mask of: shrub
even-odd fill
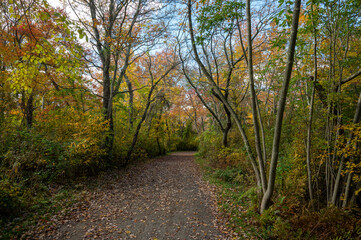
[[[24,202],[22,198],[23,192],[20,186],[17,186],[12,183],[11,183],[6,179],[2,179],[0,182],[0,218],[6,218],[18,215],[20,213],[24,206]]]

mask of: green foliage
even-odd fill
[[[238,180],[242,177],[240,177],[242,174],[242,170],[237,169],[233,169],[229,167],[224,170],[218,169],[217,168],[214,172],[214,175],[215,177],[220,179],[226,182],[231,183],[237,183],[241,182]]]
[[[318,239],[357,239],[359,236],[361,223],[360,220],[351,215],[344,211],[333,207],[329,207],[331,208],[323,209],[318,212],[307,212],[299,216],[295,216],[289,220],[291,226],[293,230],[297,229],[300,234],[300,238],[304,238],[308,236],[313,236]]]
[[[255,186],[255,178],[240,136],[233,125],[228,137],[228,147],[222,147],[222,132],[211,124],[205,109],[201,108],[194,92],[186,90],[185,84],[177,81],[183,77],[172,73],[161,81],[149,98],[149,110],[145,116],[131,160],[136,162],[177,150],[198,150],[211,180],[221,187],[219,203],[221,209],[230,219],[230,227],[241,235],[241,227],[253,236],[264,238],[310,238],[314,235],[320,238],[354,238],[360,235],[360,222],[342,210],[327,207],[325,177],[336,172],[340,157],[346,157],[341,179],[343,185],[346,174],[352,174],[351,188],[357,197],[361,173],[360,153],[361,131],[360,124],[351,124],[354,113],[355,97],[360,91],[359,77],[339,87],[340,81],[355,73],[360,65],[360,1],[308,0],[302,7],[295,67],[286,108],[279,157],[273,205],[261,215],[258,214],[259,190]],[[109,118],[102,107],[102,92],[106,86],[98,70],[92,71],[100,61],[96,52],[79,46],[79,39],[87,38],[86,30],[74,24],[62,11],[54,9],[44,0],[30,1],[5,1],[1,3],[0,82],[0,206],[1,224],[29,213],[41,214],[43,209],[72,197],[68,191],[60,191],[54,199],[50,197],[53,184],[64,184],[104,170],[123,166],[134,137],[136,127],[142,117],[150,87],[163,72],[168,55],[175,55],[170,51],[157,55],[161,61],[151,57],[151,49],[144,55],[135,56],[144,48],[135,45],[143,39],[144,26],[137,23],[129,36],[109,33],[110,38],[102,38],[110,63],[109,73],[113,96],[113,122],[104,120]],[[245,62],[239,57],[244,53],[239,34],[244,33],[243,16],[244,2],[236,0],[203,0],[194,2],[195,7],[197,44],[206,44],[204,54],[209,46],[214,47],[208,56],[201,56],[202,61],[207,59],[211,72],[222,91],[227,93],[230,104],[241,119],[252,149],[254,149],[254,138],[247,94],[248,87],[243,83]],[[290,31],[292,1],[279,0],[279,12],[270,19],[252,10],[253,24],[252,33],[260,34],[253,39],[256,90],[265,131],[266,165],[268,170],[272,146],[274,119],[285,66],[285,51]],[[327,94],[323,100],[318,88],[316,94],[313,126],[311,164],[313,186],[318,186],[314,196],[319,202],[320,211],[308,212],[307,175],[305,165],[305,140],[312,83],[308,79],[315,69],[312,62],[314,33],[318,39],[317,54],[319,63],[318,82]],[[222,106],[208,96],[204,76],[200,76],[199,82],[195,82],[207,103],[214,105],[223,123]],[[114,69],[125,65],[123,56],[116,54],[124,51],[130,42],[134,56],[127,69]],[[227,75],[227,65],[236,73],[229,84],[218,78]],[[125,73],[133,85],[131,104],[129,88],[119,75]],[[106,139],[112,138],[114,133],[113,148],[108,152]],[[193,69],[197,72],[190,61],[185,70]],[[95,25],[104,30],[102,23],[94,21]],[[244,92],[246,101],[239,101]],[[206,45],[211,38],[214,44]],[[238,33],[236,23],[242,28]],[[85,57],[90,64],[82,62]],[[113,89],[119,83],[119,89]]]
[[[202,134],[199,138],[200,143],[199,144],[199,153],[203,158],[208,159],[214,156],[214,154],[213,154],[217,149],[221,147],[221,136],[217,131],[210,129],[206,131],[202,133]]]
[[[209,130],[204,132],[203,132],[199,139],[199,156],[205,159],[210,166],[214,168],[224,169],[233,168],[237,168],[242,170],[242,172],[249,174],[252,170],[247,158],[243,150],[231,147],[226,148],[222,146],[222,134],[214,130]]]
[[[180,131],[181,138],[177,144],[176,146],[176,150],[181,151],[196,151],[198,148],[198,142],[197,138],[196,133],[192,128],[192,123],[191,121],[187,121],[185,128]]]
[[[209,165],[208,159],[198,156],[197,161],[206,172],[206,179],[217,186],[217,201],[219,210],[227,217],[228,223],[228,227],[239,236],[246,236],[250,238],[259,236],[257,232],[258,231],[252,223],[258,214],[256,213],[258,196],[256,187],[251,187],[250,181],[253,178],[244,173],[243,169],[230,167],[225,169],[215,169]]]
[[[66,186],[60,186],[54,185],[48,186],[42,184],[38,186],[38,190],[26,188],[24,185],[20,184],[15,185],[11,180],[2,178],[0,186],[0,200],[1,204],[11,197],[11,203],[5,212],[6,213],[11,211],[11,213],[7,215],[1,215],[0,220],[0,239],[13,239],[28,238],[32,236],[24,236],[24,233],[30,228],[36,225],[40,222],[45,222],[49,220],[53,214],[70,206],[81,200],[81,189],[70,188]],[[6,199],[2,197],[7,196]]]
[[[24,200],[22,199],[23,191],[20,185],[10,182],[9,179],[5,179],[1,178],[0,185],[0,214],[1,218],[5,219],[9,217],[16,216],[20,213],[24,206]]]
[[[206,172],[206,176],[207,180],[216,185],[218,190],[217,199],[219,209],[227,218],[229,222],[228,227],[239,235],[247,236],[247,238],[276,239],[354,239],[360,236],[361,228],[361,224],[360,220],[342,210],[335,208],[324,209],[319,212],[300,212],[297,208],[300,204],[296,196],[291,195],[287,196],[278,195],[275,199],[272,206],[265,211],[261,216],[258,212],[258,197],[257,188],[253,187],[250,182],[242,180],[252,178],[250,175],[244,173],[241,169],[237,168],[215,169],[209,166],[209,162],[199,155],[197,161]]]
[[[17,224],[21,228],[8,232],[9,236],[20,234],[30,225],[35,223],[41,212],[56,208],[60,203],[55,199],[51,200],[49,194],[52,185],[60,183],[65,184],[77,178],[98,172],[104,168],[103,152],[101,148],[102,138],[102,133],[107,126],[99,115],[90,116],[90,112],[85,113],[66,108],[56,111],[44,112],[33,128],[29,130],[22,130],[8,129],[1,133],[7,138],[2,140],[2,146],[0,154],[0,205],[1,219],[0,226],[5,229],[5,223],[10,222],[7,227]]]
[[[200,13],[197,18],[197,22],[199,23],[200,32],[200,36],[197,37],[197,42],[201,43],[210,36],[211,36],[213,31],[218,28],[222,29],[225,32],[229,32],[234,28],[233,23],[236,19],[242,19],[242,14],[241,12],[244,7],[244,3],[235,1],[216,0],[209,3],[205,3],[205,1],[201,1],[201,5],[206,4],[204,6],[200,6]]]
[[[63,158],[60,144],[50,141],[43,136],[39,134],[27,131],[19,131],[13,133],[9,138],[11,144],[7,150],[2,153],[2,161],[1,166],[3,170],[10,178],[19,179],[27,178],[30,182],[34,180],[38,181],[47,180],[54,178],[56,174],[53,170],[54,166],[58,163],[58,160]],[[48,161],[51,164],[47,164]]]

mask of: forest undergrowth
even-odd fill
[[[272,206],[260,216],[259,211],[259,194],[257,189],[254,185],[254,176],[250,175],[251,171],[249,164],[244,158],[239,150],[228,148],[223,148],[215,149],[206,144],[207,149],[201,149],[197,154],[197,162],[201,167],[205,173],[204,178],[210,183],[216,185],[216,193],[219,212],[228,220],[227,227],[238,234],[243,236],[247,236],[247,239],[331,239],[335,240],[348,239],[361,239],[361,217],[359,209],[347,209],[345,210],[334,207],[325,208],[318,211],[310,211],[307,205],[307,196],[303,193],[297,194],[292,186],[284,186],[276,194]],[[284,176],[287,178],[292,178],[292,176]],[[284,184],[280,179],[279,184]]]
[[[74,143],[78,140],[72,139],[73,143],[61,142],[52,141],[42,135],[27,130],[12,133],[14,137],[8,136],[3,149],[8,149],[1,165],[0,186],[0,239],[7,239],[19,238],[24,233],[40,222],[49,220],[54,214],[74,208],[81,207],[84,190],[93,188],[92,183],[94,179],[116,169],[124,169],[121,163],[124,161],[125,153],[113,152],[115,157],[110,165],[106,160],[105,154],[93,143],[83,144],[79,150]],[[137,147],[127,167],[142,163],[153,157],[165,154],[167,151],[159,151],[155,144],[148,146],[143,143],[142,147]],[[183,137],[177,147],[183,150],[196,148]],[[89,135],[97,141],[101,141],[94,135]],[[141,136],[140,141],[143,141]]]
[[[334,239],[360,238],[361,190],[361,2],[353,0],[296,0],[292,1],[210,0],[161,1],[154,5],[152,0],[126,1],[104,0],[70,0],[64,5],[45,0],[0,1],[0,223],[2,235],[8,238],[20,236],[28,226],[78,201],[84,181],[110,170],[123,169],[131,164],[178,150],[198,150],[210,180],[220,186],[219,195],[220,208],[229,216],[230,225],[237,233],[242,228],[255,238]]]

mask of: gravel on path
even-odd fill
[[[103,177],[99,184],[95,191],[88,191],[84,198],[85,204],[62,216],[54,216],[48,225],[43,229],[33,233],[32,238],[37,239],[136,239],[144,240],[179,239],[228,239],[221,232],[217,226],[215,203],[208,185],[203,181],[200,171],[194,160],[194,152],[177,152],[169,155],[157,158],[122,171],[114,171]]]

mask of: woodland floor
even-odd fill
[[[227,239],[228,237],[222,234],[219,217],[217,217],[216,204],[211,188],[202,178],[200,171],[194,160],[194,152],[178,152],[148,161],[121,171],[114,171],[94,180],[94,189],[84,191],[81,201],[73,207],[54,216],[50,221],[41,224],[27,234],[29,239],[139,239],[143,240],[152,239]]]

